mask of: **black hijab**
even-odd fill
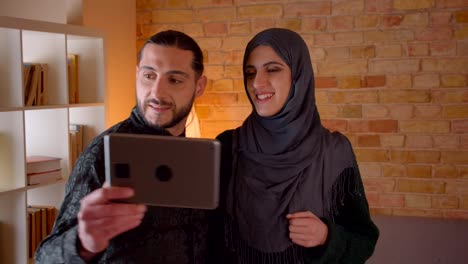
[[[253,105],[254,110],[247,118],[241,127],[235,129],[233,137],[233,171],[227,197],[227,211],[232,220],[232,232],[244,243],[262,253],[282,253],[293,245],[289,238],[287,214],[302,211],[310,211],[319,217],[331,217],[334,205],[333,185],[344,169],[355,166],[353,153],[350,145],[346,138],[340,134],[331,133],[322,126],[315,102],[314,88],[314,75],[307,45],[298,33],[285,29],[273,28],[258,33],[248,44],[245,51],[243,63],[244,68],[251,52],[259,45],[270,46],[284,61],[291,69],[292,84],[288,99],[280,112],[270,117],[262,117],[257,114]],[[247,80],[244,73],[244,84],[247,88]]]

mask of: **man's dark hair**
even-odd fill
[[[170,47],[174,46],[179,49],[192,51],[193,55],[192,67],[196,74],[196,78],[202,76],[204,68],[203,61],[203,55],[201,50],[199,46],[193,38],[182,32],[173,30],[168,30],[157,33],[148,39],[140,50],[138,54],[138,63],[140,63],[142,54],[144,49],[147,44],[153,44]]]

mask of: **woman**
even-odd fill
[[[315,102],[314,87],[314,76],[307,45],[297,33],[286,29],[273,28],[258,33],[247,45],[243,60],[244,80],[246,91],[254,110],[247,118],[241,127],[223,132],[216,138],[222,142],[222,193],[226,194],[221,201],[221,208],[225,214],[225,241],[227,248],[223,251],[224,257],[238,263],[363,263],[372,255],[379,231],[370,219],[368,205],[352,147],[347,138],[338,132],[332,133],[322,126]]]

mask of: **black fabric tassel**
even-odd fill
[[[337,216],[339,211],[338,208],[344,206],[345,197],[348,195],[352,197],[356,195],[362,195],[359,190],[357,182],[360,177],[359,171],[357,167],[350,167],[343,170],[343,171],[332,186],[332,188],[325,195],[324,202],[325,200],[324,211],[325,211],[324,215],[334,223],[334,217]]]

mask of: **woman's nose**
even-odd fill
[[[259,88],[265,86],[267,82],[266,74],[261,72],[257,72],[257,74],[256,74],[253,82],[253,86],[256,88]]]

